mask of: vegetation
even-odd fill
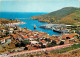
[[[16,47],[22,47],[23,46],[24,47],[29,44],[31,43],[27,40],[25,40],[20,43],[18,43],[17,42]]]
[[[56,46],[57,45],[55,40],[51,41],[53,42],[47,44],[48,47]]]
[[[80,55],[80,50],[76,50],[75,49],[80,48],[80,44],[75,45],[77,44],[74,44],[74,45],[70,47],[64,48],[58,50],[54,50],[50,52],[47,52],[47,54],[44,52],[35,54],[27,55],[21,55],[24,57],[32,57],[30,56],[39,57],[54,57],[52,56],[57,57],[76,57],[74,56],[79,57]],[[66,52],[70,51],[71,49],[73,52],[69,53],[70,54],[66,53]],[[76,51],[74,51],[72,50],[75,50]],[[66,54],[63,54],[64,53]],[[20,55],[20,57],[21,57],[21,56]]]
[[[0,18],[0,23],[3,24],[11,23],[15,23],[16,21],[17,20],[8,19]]]
[[[67,24],[73,24],[79,22],[80,22],[80,8],[70,7],[67,7],[63,8],[59,10],[55,11],[45,15],[34,16],[29,19],[37,19],[41,21],[50,23],[54,23]]]
[[[80,48],[80,44],[75,45],[77,44],[75,44],[70,47],[64,48],[57,50],[53,50],[52,53],[57,53],[55,54],[59,53],[62,53],[67,52],[71,50],[73,50],[79,48]]]

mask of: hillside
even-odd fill
[[[17,21],[17,20],[9,19],[0,18],[0,23],[3,24],[12,23],[16,23]],[[18,21],[19,21],[20,20],[18,20]]]
[[[44,15],[34,16],[33,16],[29,19],[37,19],[43,22],[56,23],[61,23],[68,24],[72,24],[77,22],[80,21],[79,19],[80,17],[79,18],[80,12],[80,8],[70,7],[67,7],[63,8],[59,10],[52,12]],[[68,21],[69,20],[71,21]],[[68,22],[65,22],[66,21]]]

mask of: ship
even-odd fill
[[[34,29],[36,29],[36,25],[34,25]]]

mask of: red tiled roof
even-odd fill
[[[69,37],[72,38],[76,35],[80,35],[76,33],[72,33],[74,34],[64,35],[62,35],[62,39],[63,38]]]
[[[42,37],[44,35],[37,35],[38,37]]]
[[[37,36],[32,36],[34,37],[28,37],[31,38],[37,38]]]
[[[26,47],[29,47],[31,45],[26,45]]]
[[[46,43],[46,42],[47,41],[43,40],[39,42]]]
[[[23,36],[23,38],[28,38],[28,36]]]
[[[0,38],[0,40],[5,39],[9,39],[10,37],[11,36],[8,37]]]
[[[5,29],[0,29],[3,30]]]

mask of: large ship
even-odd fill
[[[53,28],[52,30],[56,32],[63,33],[68,33],[70,31],[66,29],[61,29]]]

